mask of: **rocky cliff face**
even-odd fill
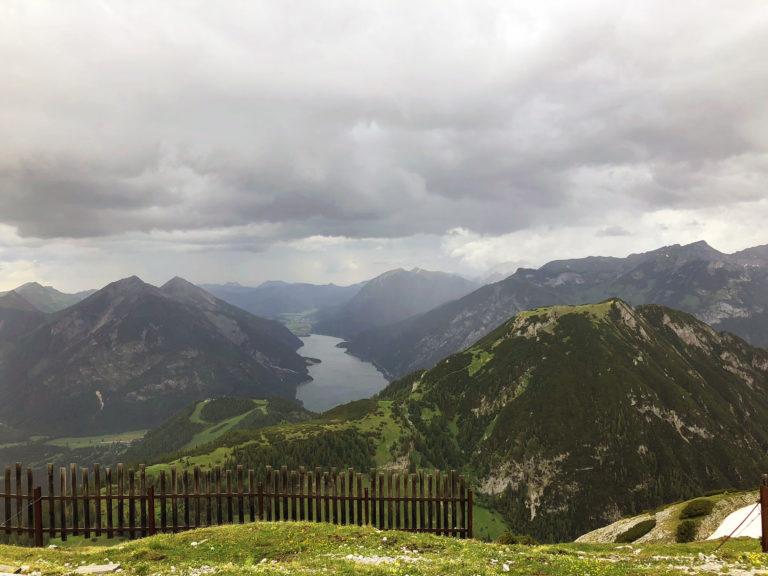
[[[50,316],[38,329],[19,339],[13,351],[0,362],[0,418],[15,426],[36,431],[67,432],[120,430],[145,427],[160,421],[191,401],[218,395],[273,395],[294,398],[296,385],[308,378],[304,360],[295,352],[302,343],[279,323],[255,317],[217,299],[183,280],[175,279],[159,289],[132,277],[111,284],[77,304]]]

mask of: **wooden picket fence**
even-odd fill
[[[5,467],[4,492],[0,493],[0,534],[29,535],[38,547],[44,545],[44,535],[65,540],[69,536],[138,537],[218,525],[262,521],[293,521],[326,522],[344,525],[369,525],[380,529],[430,533],[472,539],[472,490],[467,488],[465,478],[454,471],[429,473],[371,469],[367,475],[349,469],[339,473],[336,468],[308,470],[303,467],[290,471],[284,466],[277,470],[268,465],[258,483],[253,469],[222,470],[220,466],[205,470],[198,466],[178,472],[175,466],[154,476],[147,476],[145,466],[126,470],[121,463],[114,470],[94,464],[92,469],[76,467],[60,468],[57,483],[54,465],[47,466],[47,491],[36,485],[34,471],[27,468],[25,480],[21,462],[15,465],[15,474],[11,467]]]

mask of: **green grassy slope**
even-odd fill
[[[269,398],[265,399],[221,397],[191,404],[146,434],[142,440],[132,445],[121,457],[127,462],[155,463],[158,459],[165,461],[167,454],[181,451],[190,450],[212,442],[234,430],[243,429],[254,430],[270,426],[307,420],[314,415],[298,403],[280,398]]]
[[[598,575],[605,576],[737,573],[746,575],[764,572],[768,567],[768,555],[759,554],[759,543],[754,540],[730,541],[715,555],[712,542],[669,546],[659,545],[636,548],[613,545],[566,544],[543,546],[510,546],[398,532],[381,532],[374,529],[300,523],[267,523],[196,530],[176,535],[162,535],[108,547],[99,546],[37,549],[0,546],[0,563],[14,567],[28,566],[29,570],[49,576],[73,574],[77,567],[95,564],[117,563],[124,573],[138,576],[180,574],[332,574],[349,575],[494,575],[510,573],[519,575],[552,576]]]

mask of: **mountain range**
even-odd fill
[[[290,283],[279,281],[268,281],[256,287],[242,286],[236,283],[218,284],[201,284],[200,287],[222,300],[245,310],[255,315],[267,318],[278,319],[281,315],[302,313],[340,305],[353,298],[365,283],[360,283],[348,286],[337,286],[333,284],[319,285],[304,283]]]
[[[369,329],[384,326],[432,309],[437,306],[465,295],[477,288],[477,284],[460,276],[439,272],[429,271],[418,268],[407,270],[401,268],[389,271],[370,280],[348,301],[338,306],[318,311],[313,329],[316,333],[334,336],[341,338],[351,338]]]
[[[0,292],[0,301],[5,297],[14,294],[25,302],[34,309],[46,313],[56,312],[77,303],[95,292],[95,290],[89,290],[71,294],[64,293],[57,290],[51,286],[44,286],[36,282],[30,282],[20,286],[9,292]],[[13,306],[20,309],[25,305],[21,301],[17,300]]]
[[[159,422],[192,401],[222,395],[295,397],[296,385],[309,379],[305,360],[296,353],[302,342],[277,321],[259,318],[224,302],[178,277],[158,288],[145,283],[135,276],[111,284],[62,311],[47,315],[27,310],[4,310],[9,316],[0,325],[0,357],[0,422],[25,430],[50,433],[95,433],[142,428]]]
[[[420,315],[364,332],[350,338],[346,348],[351,354],[372,362],[391,379],[403,376],[414,370],[428,368],[447,355],[466,348],[516,313],[527,309],[556,304],[584,304],[612,297],[621,298],[634,305],[654,303],[686,311],[720,330],[730,330],[755,346],[768,347],[768,245],[756,247],[732,254],[720,253],[703,241],[684,246],[676,245],[624,258],[600,257],[553,261],[537,269],[521,268],[502,281],[481,287],[461,298],[446,303]]]
[[[500,513],[513,531],[549,541],[568,540],[622,516],[716,488],[745,488],[756,484],[768,465],[768,428],[768,353],[726,332],[719,333],[687,313],[656,305],[633,306],[615,298],[594,305],[546,307],[519,313],[466,350],[443,359],[430,370],[415,372],[391,384],[375,398],[340,406],[308,422],[225,435],[209,446],[178,456],[176,464],[205,462],[213,456],[247,466],[282,465],[380,467],[399,469],[458,469],[469,477],[481,504]]]

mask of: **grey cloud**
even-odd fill
[[[633,234],[621,226],[616,225],[601,229],[596,233],[596,236],[601,237],[611,237],[626,236],[630,236]]]
[[[600,204],[633,209],[710,206],[755,198],[757,191],[727,177],[742,170],[764,180],[768,166],[754,159],[766,151],[751,125],[766,112],[768,78],[761,72],[768,35],[752,17],[761,6],[745,2],[739,11],[711,14],[719,20],[717,31],[695,9],[650,2],[647,16],[604,3],[572,12],[480,1],[468,14],[459,14],[439,3],[418,8],[392,2],[375,17],[354,2],[341,9],[238,4],[214,14],[201,3],[181,11],[169,6],[104,4],[103,13],[91,7],[65,12],[52,3],[43,17],[68,21],[84,34],[81,44],[67,43],[63,28],[53,27],[51,45],[23,43],[35,22],[17,16],[17,37],[0,41],[0,56],[19,70],[34,70],[32,81],[18,71],[13,89],[0,93],[0,130],[13,136],[1,144],[0,221],[17,227],[22,236],[77,238],[135,232],[218,229],[255,223],[280,224],[269,239],[228,239],[236,247],[320,234],[356,237],[395,237],[444,232],[458,226],[489,234],[502,234],[538,224],[554,225],[598,218]],[[648,170],[651,179],[621,188],[596,178],[589,201],[572,180],[585,167],[599,172],[612,167]]]

